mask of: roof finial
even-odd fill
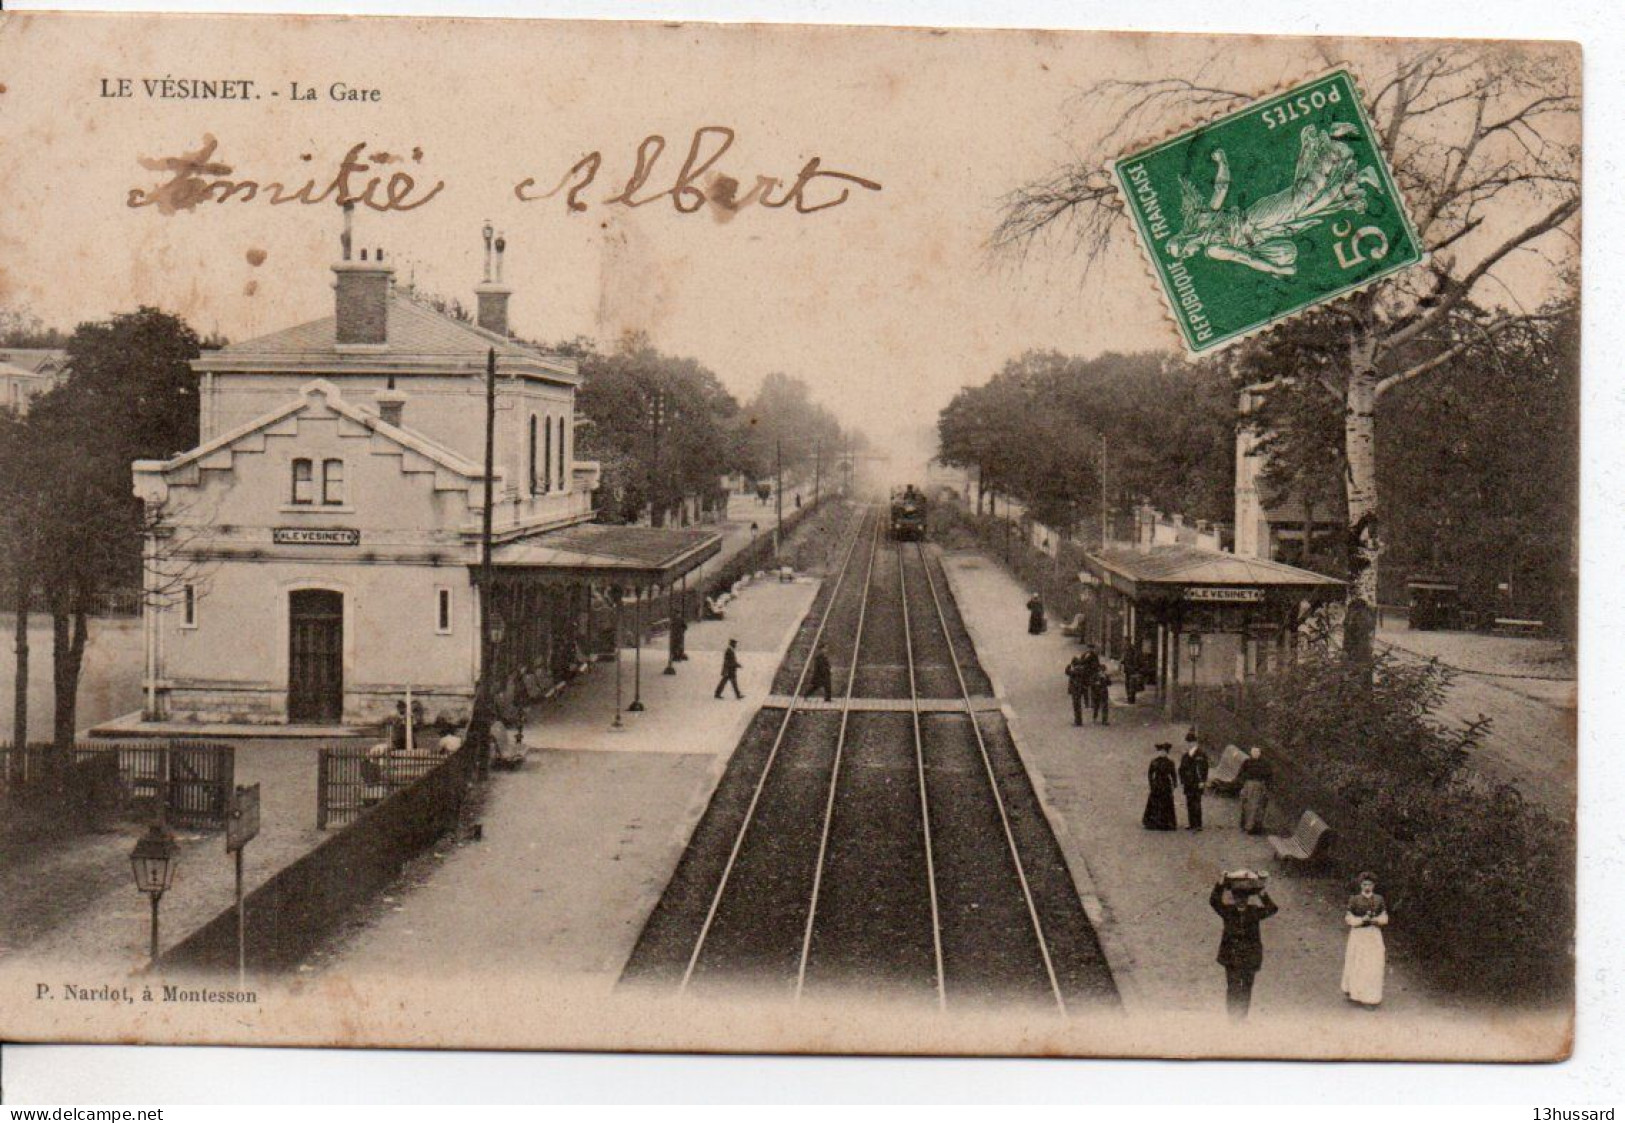
[[[500,284],[502,280],[503,258],[505,250],[505,236],[499,233],[495,242],[495,281]]]
[[[353,219],[354,201],[347,201],[342,205],[343,217],[343,223],[341,235],[341,242],[342,260],[347,262],[351,260],[352,254]]]

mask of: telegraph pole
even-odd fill
[[[1103,549],[1109,545],[1108,531],[1108,512],[1107,461],[1108,453],[1107,438],[1104,431],[1101,436],[1100,457],[1101,501],[1101,545]]]
[[[815,445],[815,480],[813,504],[816,508],[819,499],[821,483],[821,438]]]
[[[494,590],[493,576],[494,444],[496,389],[496,353],[492,347],[488,351],[486,378],[486,400],[484,465],[485,487],[482,508],[480,579],[480,640],[481,662],[475,707],[478,717],[487,724],[480,732],[485,739],[477,754],[477,776],[486,777],[489,754],[489,724],[492,695],[494,656],[492,634]]]
[[[775,444],[775,488],[776,522],[774,537],[774,556],[777,563],[781,546],[783,506],[782,497],[783,484],[782,467],[782,437],[776,437]]]

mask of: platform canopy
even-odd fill
[[[1345,587],[1342,581],[1282,563],[1182,545],[1163,545],[1141,549],[1130,546],[1104,548],[1085,555],[1087,572],[1112,589],[1138,603],[1244,604],[1288,601],[1322,603],[1341,598]]]
[[[599,524],[578,524],[494,547],[493,562],[497,582],[552,580],[570,582],[592,581],[629,587],[666,586],[698,567],[721,550],[721,535],[714,530],[658,528]]]

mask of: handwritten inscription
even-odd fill
[[[757,173],[750,188],[741,193],[741,180],[718,167],[735,142],[735,130],[722,126],[702,126],[694,131],[681,166],[671,172],[672,161],[661,162],[667,146],[665,137],[652,133],[637,145],[624,179],[610,178],[603,153],[597,149],[580,158],[546,190],[529,176],[513,187],[514,197],[525,203],[561,197],[568,212],[579,213],[593,205],[635,208],[667,200],[679,214],[692,214],[708,205],[730,215],[754,204],[769,209],[791,208],[804,216],[843,205],[857,192],[881,192],[881,182],[825,166],[822,156],[808,158],[792,179]],[[432,201],[447,186],[444,179],[427,180],[399,165],[424,161],[422,149],[413,148],[410,157],[369,150],[365,142],[352,145],[330,174],[264,179],[240,176],[233,165],[218,157],[220,141],[206,133],[198,148],[177,155],[139,158],[142,168],[166,176],[160,183],[128,189],[126,205],[131,208],[156,208],[161,215],[194,210],[205,203],[238,203],[360,205],[381,212],[416,210]],[[610,183],[608,195],[588,195],[602,175]],[[309,164],[315,157],[307,152],[299,158]]]
[[[646,137],[637,147],[633,169],[619,190],[602,202],[634,208],[668,199],[679,213],[691,214],[709,203],[734,212],[754,203],[773,210],[794,204],[797,213],[810,214],[846,203],[853,188],[879,192],[883,185],[867,178],[823,168],[821,156],[808,159],[788,189],[779,177],[757,174],[753,188],[740,197],[738,179],[713,170],[734,143],[735,130],[721,126],[705,126],[695,130],[682,166],[671,181],[657,181],[656,168],[666,148],[666,138],[657,134]],[[595,150],[577,162],[551,190],[537,193],[534,178],[523,179],[514,189],[515,197],[524,202],[550,198],[564,191],[567,208],[574,213],[589,209],[582,195],[598,178],[604,161],[601,152]]]

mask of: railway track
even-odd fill
[[[827,582],[775,682],[779,693],[753,719],[623,973],[623,983],[708,992],[778,993],[785,997],[882,996],[953,1010],[968,1007],[1042,1006],[1063,1014],[1080,1004],[1115,1002],[1115,989],[1062,857],[1021,763],[933,557],[923,544],[883,543],[882,521],[872,509],[862,517],[833,582]],[[814,649],[828,652],[842,690],[830,703],[803,700]]]

